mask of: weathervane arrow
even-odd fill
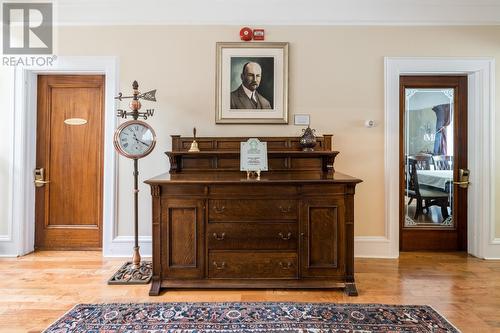
[[[152,101],[156,102],[155,93],[156,95],[156,89],[137,95],[137,99],[144,99],[142,100]],[[120,100],[134,98],[134,96],[123,96],[123,94],[121,92],[114,98]]]

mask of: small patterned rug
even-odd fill
[[[137,303],[133,304],[81,304],[77,305],[47,329],[45,333],[84,332],[116,333],[131,332],[213,333],[252,332],[295,332],[299,333],[346,332],[366,333],[371,332],[429,332],[436,333],[460,332],[430,306],[401,305],[361,304],[307,303]]]

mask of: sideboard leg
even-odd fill
[[[160,293],[161,286],[161,282],[159,279],[155,279],[153,278],[151,287],[149,292],[149,296],[158,296]]]
[[[354,282],[347,282],[349,283],[345,283],[345,293],[349,296],[358,296],[358,292],[356,286]]]

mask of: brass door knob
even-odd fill
[[[38,168],[34,170],[34,183],[35,187],[42,187],[46,184],[50,183],[50,181],[46,180],[44,180],[45,176],[45,169],[43,168]]]

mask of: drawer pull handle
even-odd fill
[[[289,205],[286,207],[284,207],[280,205],[279,208],[282,213],[287,213],[291,212],[291,208],[292,209],[291,205]]]
[[[214,261],[213,264],[217,270],[221,270],[225,269],[225,264],[226,266],[225,262],[222,262],[219,267],[219,265],[217,264],[218,263]]]
[[[219,214],[224,212],[225,210],[225,206],[220,206],[220,207],[216,205],[214,207],[215,212]]]
[[[283,262],[279,262],[279,266],[284,270],[292,269],[290,268],[293,266],[292,262],[287,262],[285,265]]]
[[[291,231],[290,233],[289,231],[286,236],[282,233],[281,232],[278,234],[282,240],[290,240],[292,235]]]
[[[218,241],[220,241],[224,240],[225,237],[225,233],[223,232],[220,236],[216,233],[213,233],[213,237]]]

